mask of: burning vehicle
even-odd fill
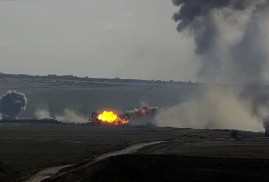
[[[159,108],[155,107],[144,106],[139,109],[135,109],[130,111],[128,111],[123,114],[119,115],[115,112],[106,110],[100,113],[95,113],[97,112],[92,113],[89,119],[91,125],[96,125],[94,126],[103,125],[147,125],[152,124],[153,121],[158,110],[158,109]]]

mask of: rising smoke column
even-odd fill
[[[171,126],[201,128],[232,128],[259,131],[262,126],[261,122],[262,118],[269,116],[269,100],[258,94],[262,93],[262,86],[266,80],[265,77],[268,67],[268,35],[269,28],[268,24],[269,0],[172,0],[173,4],[179,7],[179,11],[174,14],[173,18],[178,24],[177,29],[179,33],[185,33],[193,38],[196,46],[195,53],[200,56],[201,67],[198,73],[199,79],[207,82],[209,86],[205,90],[198,98],[194,98],[176,106],[162,110],[158,116],[158,123],[164,126]],[[215,83],[226,83],[223,87]],[[261,108],[265,108],[264,112],[260,112]],[[230,85],[236,85],[235,87]]]
[[[195,52],[202,57],[201,68],[198,75],[208,81],[233,81],[247,83],[254,83],[263,81],[263,75],[266,61],[267,61],[266,45],[265,38],[267,33],[264,22],[268,19],[268,14],[267,14],[269,2],[268,0],[173,0],[174,5],[180,6],[179,12],[174,14],[173,19],[177,22],[179,22],[177,29],[180,32],[189,32],[194,38],[196,46]],[[225,34],[232,39],[230,42],[225,41]],[[226,27],[222,27],[223,23]]]
[[[0,113],[1,113],[3,118],[16,118],[20,115],[26,110],[27,103],[27,99],[24,93],[17,92],[13,90],[14,91],[8,91],[0,100]]]

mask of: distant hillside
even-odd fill
[[[186,84],[195,84],[190,81],[188,82],[175,81],[171,80],[170,81],[154,80],[149,80],[131,79],[112,78],[95,78],[83,77],[79,77],[71,75],[61,75],[51,74],[44,76],[34,75],[36,76],[31,75],[21,74],[5,74],[0,72],[0,79],[3,78],[8,78],[27,79],[34,79],[53,80],[53,79],[60,80],[64,80],[83,81],[105,82],[122,83],[163,83]]]
[[[77,77],[70,75],[56,76],[58,75],[35,76],[20,74],[0,74],[0,95],[5,94],[9,90],[14,90],[25,93],[28,99],[28,103],[26,111],[22,117],[27,118],[36,118],[36,112],[41,109],[45,111],[47,118],[63,114],[65,109],[71,110],[79,114],[81,118],[88,118],[91,113],[103,108],[112,108],[120,112],[124,112],[141,106],[141,104],[147,104],[151,106],[167,107],[172,106],[199,92],[203,88],[203,84],[200,84],[188,82],[177,82],[171,81],[124,79],[116,78],[112,79],[106,78],[99,78]]]

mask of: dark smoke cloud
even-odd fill
[[[1,113],[3,118],[16,118],[20,115],[26,110],[27,100],[25,94],[19,92],[13,91],[9,91],[1,98],[0,103],[0,113]]]
[[[179,22],[177,29],[180,32],[187,31],[194,35],[194,39],[196,44],[196,53],[203,56],[202,63],[199,75],[208,81],[216,76],[221,74],[223,67],[228,67],[229,74],[238,77],[235,81],[244,83],[255,82],[260,82],[263,78],[264,65],[267,60],[264,38],[266,32],[264,32],[263,21],[268,17],[264,17],[264,13],[268,10],[269,0],[173,0],[174,5],[180,6],[179,12],[174,14],[173,19]],[[220,45],[219,40],[223,30],[221,30],[219,24],[224,22],[217,21],[216,17],[221,14],[227,19],[233,17],[235,21],[243,21],[239,19],[235,20],[240,16],[235,15],[238,11],[244,13],[249,17],[245,28],[241,30],[243,36],[232,45]],[[226,73],[222,73],[225,81],[227,81],[227,69]],[[225,48],[227,52],[225,59],[223,59],[223,54]],[[233,27],[234,25],[228,23],[228,26]]]
[[[172,0],[173,4],[176,6],[181,6],[179,12],[174,14],[173,19],[176,21],[180,21],[178,28],[178,32],[183,30],[193,23],[197,17],[204,17],[208,16],[209,13],[210,15],[210,11],[214,9],[220,9],[228,7],[235,10],[243,10],[247,8],[252,4],[253,4],[252,0]],[[259,0],[254,0],[258,2],[262,2]]]
[[[180,21],[179,26],[178,24],[177,30],[181,32],[193,23],[197,17],[206,17],[212,9],[219,9],[225,7],[226,7],[231,4],[232,0],[172,0],[173,4],[177,6],[181,6],[180,10],[179,12],[174,14],[173,19],[176,21]],[[210,27],[209,29],[206,30],[210,30]]]

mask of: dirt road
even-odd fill
[[[135,144],[127,147],[121,150],[116,151],[112,152],[106,153],[95,158],[92,162],[97,162],[104,159],[108,158],[112,156],[135,153],[138,150],[148,146],[158,144],[163,142],[165,141],[156,141],[152,142],[148,142]],[[51,177],[58,173],[60,170],[74,165],[75,164],[69,164],[71,165],[66,165],[58,166],[47,168],[43,170],[38,172],[31,177],[27,180],[24,182],[41,182],[46,179]]]

